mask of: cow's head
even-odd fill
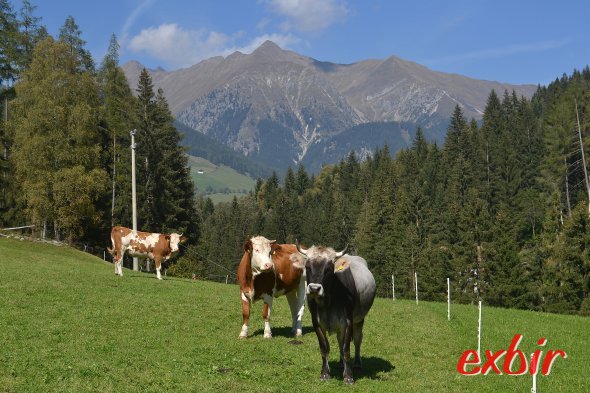
[[[169,235],[168,234],[171,251],[173,253],[177,252],[179,249],[179,245],[185,242],[189,239],[181,234],[173,233]]]
[[[338,252],[329,247],[313,246],[306,250],[302,248],[297,241],[297,248],[300,254],[292,254],[290,257],[294,267],[301,269],[305,269],[307,282],[306,295],[314,299],[322,298],[326,295],[326,291],[330,289],[334,282],[334,278],[344,273],[349,267],[348,261],[341,257],[346,253],[347,245],[342,251]]]
[[[273,246],[276,240],[269,240],[262,236],[256,236],[248,240],[244,245],[244,251],[250,254],[252,274],[255,275],[272,270],[273,264],[271,256],[273,251]]]

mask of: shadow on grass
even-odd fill
[[[273,337],[278,337],[295,338],[294,334],[292,331],[291,327],[272,327],[272,333]],[[311,333],[314,333],[314,337],[315,339],[315,334],[312,326],[303,326],[302,329],[302,333],[304,336]],[[261,328],[253,332],[253,336],[259,336],[257,335],[263,336],[264,330]]]
[[[362,361],[362,369],[353,368],[353,376],[354,380],[365,379],[363,378],[374,379],[380,379],[379,374],[388,372],[394,370],[395,366],[385,359],[374,357],[361,357]],[[339,361],[329,361],[329,363],[331,378],[338,380],[343,380],[343,367]],[[318,353],[318,370],[321,365],[321,358]],[[353,361],[351,358],[351,367]]]
[[[355,379],[361,379],[365,378],[374,379],[379,379],[379,374],[389,372],[395,369],[395,365],[387,360],[381,358],[375,357],[361,357],[362,365],[362,369],[353,369],[353,375]],[[339,366],[339,361],[335,363]],[[340,379],[342,376],[340,373]]]
[[[353,377],[355,381],[366,378],[371,379],[381,379],[381,373],[386,373],[395,369],[395,366],[387,360],[376,357],[362,357],[362,369],[353,368]],[[339,361],[334,360],[329,362],[330,372],[331,378],[342,381],[343,379],[343,367]],[[318,352],[317,361],[318,377],[321,366],[321,357]]]

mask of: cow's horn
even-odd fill
[[[269,241],[271,245],[272,244],[276,242],[276,240],[271,240]]]
[[[300,243],[298,239],[296,239],[296,245],[298,252],[299,252],[304,255],[306,255],[306,252],[304,252],[300,245]]]
[[[342,251],[336,253],[336,258],[338,258],[344,255],[346,252],[348,248],[348,244],[346,244],[346,245]]]

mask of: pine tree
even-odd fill
[[[194,185],[191,178],[186,150],[181,144],[182,136],[173,125],[174,120],[170,112],[169,107],[162,90],[158,89],[156,100],[156,124],[154,138],[162,145],[160,149],[160,156],[155,169],[156,174],[157,193],[155,199],[161,221],[161,231],[166,232],[174,230],[184,232],[192,240],[196,241],[199,237],[198,218],[195,207],[194,192]]]
[[[138,224],[142,229],[155,232],[181,231],[195,242],[199,237],[199,218],[195,207],[194,194],[194,185],[191,178],[185,149],[180,144],[182,137],[174,126],[168,104],[161,89],[154,93],[152,80],[147,70],[143,69],[140,75],[137,89],[136,114],[138,121],[136,144],[136,167],[138,183],[137,189],[138,211]]]
[[[145,68],[140,73],[137,89],[137,104],[136,111],[138,119],[137,134],[135,138],[136,144],[136,164],[137,194],[138,218],[138,227],[148,231],[155,231],[158,224],[155,202],[156,186],[156,164],[160,156],[160,145],[154,137],[156,132],[154,115],[156,111],[155,96],[151,77]]]
[[[137,117],[135,111],[135,100],[123,71],[119,66],[119,45],[114,35],[112,35],[108,51],[100,67],[97,78],[102,92],[103,122],[102,129],[106,130],[108,141],[107,155],[104,157],[105,167],[111,175],[112,186],[108,221],[113,225],[131,226],[131,166],[130,131],[137,125]]]
[[[19,65],[21,70],[26,68],[31,62],[35,46],[42,40],[48,37],[48,34],[46,28],[40,24],[42,18],[35,16],[34,14],[37,7],[31,4],[30,0],[23,0],[21,8],[19,12],[20,20],[19,49]]]
[[[9,212],[13,204],[10,197],[15,194],[14,186],[10,186],[15,182],[11,178],[12,169],[9,164],[8,160],[12,139],[8,129],[8,118],[9,100],[13,98],[14,94],[13,82],[18,78],[18,22],[14,11],[10,3],[5,0],[0,0],[0,104],[1,112],[0,133],[0,226],[11,220],[12,216]]]
[[[59,32],[59,41],[66,43],[70,51],[70,55],[79,57],[81,60],[79,67],[80,70],[90,72],[94,72],[95,67],[94,62],[90,53],[84,46],[87,43],[81,37],[82,32],[72,16],[68,16],[65,21]]]

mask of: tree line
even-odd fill
[[[395,274],[396,296],[414,297],[414,276],[418,274],[421,299],[443,301],[446,297],[446,277],[451,278],[453,299],[467,303],[482,300],[489,305],[566,313],[590,314],[590,262],[588,251],[590,244],[590,198],[582,162],[582,154],[589,142],[586,133],[590,119],[590,69],[585,68],[539,89],[531,100],[506,92],[501,95],[490,92],[481,122],[466,119],[460,107],[455,107],[443,146],[428,142],[419,128],[411,147],[392,154],[387,146],[376,150],[372,156],[360,163],[353,153],[335,165],[326,166],[316,175],[310,175],[302,166],[286,171],[282,185],[276,174],[264,181],[260,180],[249,196],[214,206],[209,199],[199,199],[197,203],[201,218],[201,238],[191,258],[184,256],[173,269],[179,273],[195,272],[203,277],[230,274],[240,260],[241,245],[248,236],[262,234],[277,241],[291,243],[298,239],[305,245],[320,244],[340,249],[348,244],[354,252],[366,258],[376,278],[379,296],[391,296],[391,275]]]

